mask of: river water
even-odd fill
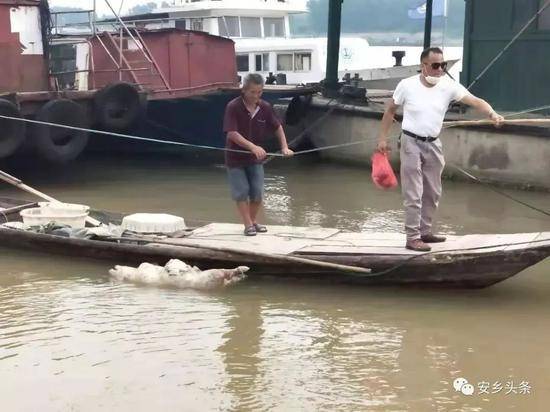
[[[502,283],[483,290],[435,290],[392,288],[365,288],[249,279],[230,288],[207,291],[174,289],[115,283],[108,276],[109,263],[12,251],[0,247],[0,402],[2,411],[117,411],[186,410],[284,411],[305,410],[334,411],[545,411],[550,400],[550,352],[550,259]],[[122,212],[162,211],[205,221],[238,221],[228,194],[223,167],[215,163],[206,163],[201,155],[156,156],[142,157],[87,158],[64,168],[52,169],[38,165],[10,169],[27,183],[59,199]],[[334,226],[344,229],[402,231],[401,195],[376,189],[370,181],[369,170],[300,159],[272,161],[267,168],[265,223]],[[451,234],[520,232],[550,230],[549,219],[477,185],[446,181],[439,215],[440,231]],[[549,193],[507,192],[543,209],[549,209]],[[453,380],[464,377],[475,389],[470,397],[454,390]],[[26,196],[0,184],[0,196]]]

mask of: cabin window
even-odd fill
[[[177,19],[179,20],[175,20],[175,28],[185,30],[186,28],[186,20],[184,19]]]
[[[239,17],[223,16],[218,18],[219,30],[220,35],[226,37],[240,37],[239,22]]]
[[[260,18],[252,17],[241,17],[241,37],[261,37],[261,23]]]
[[[293,54],[289,53],[288,54],[284,53],[286,54],[278,54],[277,57],[277,70],[280,71],[292,71],[293,69]]]
[[[245,54],[241,55],[237,55],[236,57],[237,67],[237,71],[242,72],[248,72],[249,70],[249,58],[248,54]]]
[[[203,31],[203,23],[202,19],[193,19],[191,23],[191,30],[198,31]]]
[[[539,30],[543,30],[545,31],[550,30],[550,7],[548,7],[539,15],[538,20],[538,28]],[[547,0],[539,0],[539,9],[541,9],[547,2]]]
[[[75,71],[78,69],[76,62],[77,54],[76,45],[72,44],[58,44],[60,45],[55,45],[51,48],[50,71],[55,78],[60,89],[76,89],[76,75]],[[67,73],[55,74],[59,72],[69,72]]]
[[[255,71],[259,72],[260,71],[269,71],[269,56],[268,52],[263,54],[256,54],[255,57]]]
[[[284,18],[264,18],[264,37],[285,37],[285,23]]]
[[[297,53],[295,54],[294,63],[294,69],[297,71],[310,71],[311,69],[311,53]]]

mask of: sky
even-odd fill
[[[126,13],[128,9],[137,5],[151,2],[155,2],[160,6],[163,0],[109,0],[109,2],[114,9],[118,12],[122,2],[122,14]],[[50,7],[62,6],[69,7],[76,7],[84,9],[93,9],[93,0],[49,0]],[[105,0],[96,0],[96,8],[99,15],[111,14],[109,7],[107,5]],[[170,3],[172,2],[168,0],[164,0]]]
[[[138,5],[153,2],[157,3],[159,7],[163,0],[109,0],[109,2],[114,9],[118,12],[122,3],[122,14],[126,13],[128,9]],[[93,9],[93,0],[49,0],[50,7],[60,6],[71,7],[76,7],[84,9]],[[98,15],[111,14],[109,7],[107,5],[105,0],[96,0],[96,6]],[[293,0],[298,3],[302,2],[304,3],[308,0]],[[164,0],[171,4],[172,0]]]

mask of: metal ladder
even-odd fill
[[[120,81],[128,80],[142,90],[159,93],[166,92],[171,93],[172,89],[166,77],[163,73],[151,51],[137,28],[129,28],[113,8],[108,0],[104,0],[107,5],[115,16],[116,22],[110,24],[114,29],[98,34],[98,27],[95,16],[95,0],[93,9],[89,10],[52,13],[51,26],[53,36],[61,33],[60,29],[64,26],[59,25],[59,15],[67,14],[86,13],[88,22],[77,24],[90,28],[90,36],[97,40],[113,62]],[[92,60],[91,67],[90,72],[94,71]],[[102,37],[107,40],[102,41]],[[89,39],[87,43],[91,45]]]

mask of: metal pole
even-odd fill
[[[96,34],[96,0],[93,0],[93,8],[92,21],[91,19],[92,25],[92,36],[95,36]]]
[[[432,22],[432,18],[433,12],[432,14],[433,6],[433,0],[427,0],[426,5],[425,25],[424,40],[424,49],[428,49],[431,45]]]
[[[327,40],[327,59],[325,83],[327,90],[335,91],[338,86],[338,82],[339,78],[338,74],[339,58],[340,40],[341,28],[341,16],[343,0],[330,0],[329,5],[328,27]]]

